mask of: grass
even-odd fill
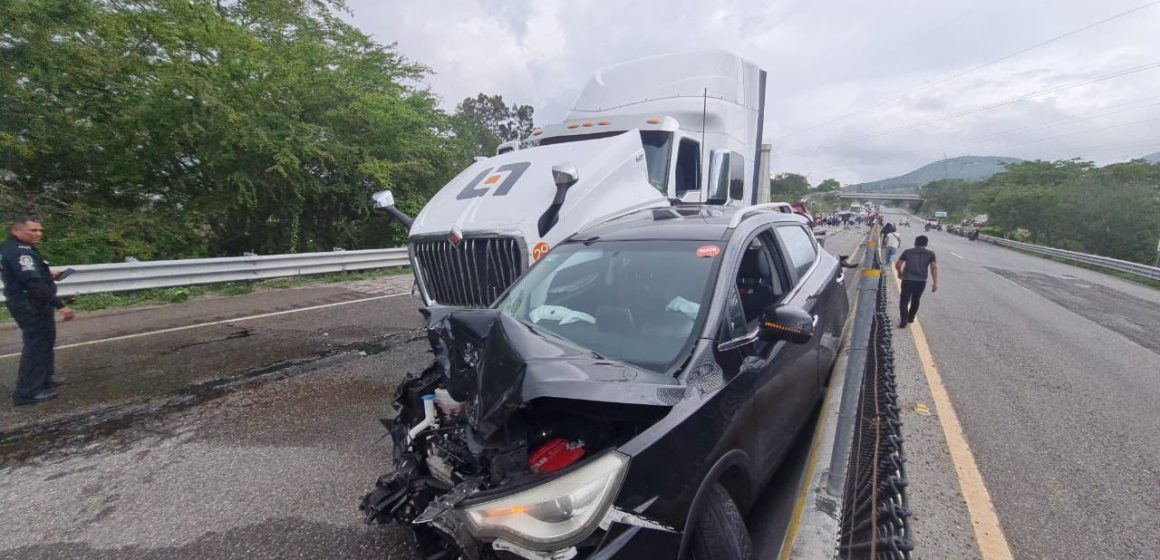
[[[341,283],[407,274],[411,272],[409,267],[350,272],[343,272],[317,275],[288,277],[254,281],[236,282],[195,286],[154,289],[130,292],[90,294],[63,298],[68,305],[78,311],[85,311],[153,305],[177,304],[201,297],[235,297],[259,291],[277,290],[326,284]],[[0,307],[0,320],[7,320],[11,318],[6,307]]]

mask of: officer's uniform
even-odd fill
[[[54,349],[56,334],[54,310],[64,307],[64,303],[56,296],[57,289],[46,262],[32,246],[23,243],[10,235],[0,250],[0,263],[7,307],[23,334],[23,345],[16,388],[13,394],[14,401],[18,403],[31,401],[34,395],[50,386],[54,370]]]

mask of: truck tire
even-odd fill
[[[697,560],[750,560],[754,558],[749,534],[741,513],[728,493],[720,483],[714,483],[708,490],[692,536],[692,559]]]

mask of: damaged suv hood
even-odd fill
[[[680,383],[671,377],[600,357],[589,351],[539,331],[498,310],[431,307],[427,309],[429,339],[436,357],[447,373],[449,391],[456,400],[468,402],[468,421],[485,439],[503,427],[510,415],[530,400],[545,397],[611,403],[662,406],[671,406],[672,401],[664,396]]]

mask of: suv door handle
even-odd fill
[[[841,285],[844,281],[845,275],[843,271],[842,273],[840,273],[838,277],[835,278],[835,282]]]

